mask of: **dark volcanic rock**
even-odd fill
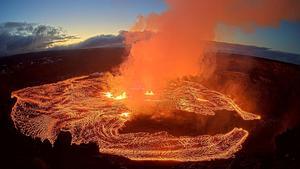
[[[269,60],[237,55],[219,54],[216,59],[216,67],[214,75],[202,82],[205,86],[223,93],[234,99],[239,106],[250,112],[262,115],[262,120],[254,123],[249,136],[241,151],[237,153],[235,158],[205,162],[190,162],[180,163],[176,162],[132,161],[125,158],[99,153],[98,147],[94,143],[78,145],[71,145],[71,138],[69,133],[61,133],[53,147],[48,140],[42,142],[38,139],[33,139],[20,134],[14,127],[9,114],[15,101],[10,96],[11,91],[31,86],[54,82],[72,77],[110,70],[120,64],[123,60],[123,56],[127,56],[128,52],[122,48],[104,48],[100,49],[89,49],[32,53],[0,58],[0,131],[1,135],[0,144],[0,168],[64,168],[68,169],[73,168],[162,168],[186,169],[201,168],[209,169],[218,168],[300,168],[299,155],[300,150],[299,146],[300,136],[299,126],[300,118],[299,114],[300,110],[300,66],[282,63]],[[179,125],[179,132],[184,133],[185,128]],[[245,125],[237,120],[233,125]],[[172,131],[171,126],[162,126],[167,130]],[[157,125],[150,121],[146,121],[149,126]],[[225,132],[226,128],[219,128],[220,132]],[[206,130],[196,132],[205,134]],[[134,127],[134,123],[127,127]],[[185,130],[194,130],[189,127]]]

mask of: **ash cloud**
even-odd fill
[[[77,37],[69,35],[62,29],[63,28],[46,25],[32,23],[20,22],[8,22],[0,24],[0,56],[7,55],[11,55],[20,53],[31,52],[42,50],[44,50],[50,47],[54,44],[60,42],[64,42]]]

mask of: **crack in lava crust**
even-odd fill
[[[187,136],[175,137],[163,131],[154,133],[141,132],[135,133],[118,133],[124,127],[126,121],[130,120],[130,115],[124,113],[130,111],[122,101],[118,101],[107,98],[102,94],[108,89],[107,79],[105,74],[92,74],[94,75],[74,78],[56,83],[27,88],[13,92],[11,97],[16,97],[17,101],[14,106],[11,114],[15,127],[22,133],[28,136],[41,138],[43,140],[48,138],[52,144],[60,131],[69,131],[72,135],[72,143],[79,144],[83,143],[96,142],[99,146],[100,152],[119,155],[127,157],[133,160],[164,160],[187,161],[200,161],[232,157],[241,147],[248,135],[247,131],[241,128],[234,128],[229,132],[224,134],[210,135],[202,135],[193,137]],[[185,80],[172,81],[165,91],[164,100],[176,109],[179,110],[198,113],[205,115],[214,115],[214,111],[219,110],[234,110],[245,120],[259,119],[260,116],[243,111],[230,99],[222,94],[208,89],[196,82]]]

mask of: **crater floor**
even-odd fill
[[[114,154],[124,156],[133,160],[164,160],[187,161],[203,161],[215,159],[229,158],[242,148],[242,144],[246,139],[249,133],[245,130],[241,128],[233,128],[230,132],[213,135],[185,136],[174,136],[164,131],[152,133],[145,132],[125,133],[119,132],[136,112],[130,110],[122,100],[116,100],[106,97],[104,93],[109,89],[107,77],[105,74],[91,74],[93,75],[73,78],[55,83],[21,89],[12,93],[12,97],[16,97],[17,101],[14,106],[11,114],[15,127],[22,133],[28,136],[41,138],[43,140],[47,139],[53,144],[60,131],[69,131],[72,135],[72,143],[78,144],[92,142],[96,142],[99,146],[100,151],[104,153]],[[229,98],[221,93],[210,90],[197,82],[186,79],[171,81],[164,91],[161,101],[156,104],[168,104],[172,109],[184,112],[192,112],[209,116],[215,116],[215,111],[222,110],[234,111],[245,120],[251,120],[260,119],[260,116],[244,111]]]

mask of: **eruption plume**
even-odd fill
[[[166,11],[159,14],[153,13],[147,16],[140,16],[131,30],[135,32],[155,32],[151,37],[131,44],[131,48],[130,55],[127,60],[121,67],[121,87],[124,90],[140,87],[146,90],[153,89],[154,91],[163,87],[168,80],[189,75],[198,75],[202,78],[210,77],[214,69],[214,60],[213,56],[205,56],[206,42],[214,40],[215,36],[215,28],[219,23],[223,23],[240,27],[246,31],[252,30],[257,26],[275,26],[279,24],[281,20],[295,21],[300,19],[300,2],[295,0],[229,0],[225,1],[219,0],[212,0],[208,1],[200,0],[190,0],[186,1],[180,0],[165,0],[168,7]],[[132,37],[128,35],[127,41],[132,42]]]
[[[218,113],[233,112],[244,121],[259,120],[262,116],[245,111],[241,108],[230,98],[219,92],[211,90],[201,84],[198,78],[185,76],[198,76],[202,78],[208,78],[214,71],[214,57],[205,54],[207,41],[214,40],[215,28],[219,22],[241,27],[246,30],[250,30],[256,26],[275,26],[283,19],[292,21],[300,19],[300,1],[290,0],[214,0],[207,1],[201,0],[167,0],[168,8],[164,13],[139,17],[137,23],[132,27],[132,31],[142,31],[137,34],[146,38],[137,42],[128,34],[126,41],[132,45],[129,57],[120,67],[120,75],[116,76],[106,73],[73,78],[55,83],[21,89],[13,92],[12,97],[18,98],[12,110],[11,116],[15,126],[20,132],[34,138],[49,139],[52,144],[60,131],[69,131],[72,136],[72,143],[79,144],[93,142],[97,143],[101,152],[125,156],[133,160],[164,160],[187,161],[206,161],[216,159],[226,159],[234,156],[236,152],[240,150],[249,133],[246,129],[235,127],[225,133],[219,133],[214,135],[178,136],[173,135],[162,129],[157,132],[149,131],[121,131],[141,112],[149,112],[158,116],[173,112],[184,114],[192,113],[201,116],[201,121],[207,121],[205,117],[214,116]],[[177,117],[170,119],[179,121]],[[198,128],[197,124],[191,124]],[[148,33],[145,36],[142,32]]]

